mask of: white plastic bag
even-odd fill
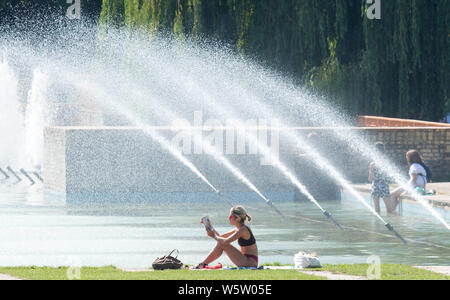
[[[294,257],[294,261],[295,267],[296,269],[309,268],[320,268],[322,267],[318,258],[317,257],[315,253],[310,254],[300,251]]]

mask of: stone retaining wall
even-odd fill
[[[372,116],[358,116],[356,123],[358,127],[450,127],[450,124],[446,123],[431,122],[425,121],[405,119],[391,118]]]
[[[47,188],[68,193],[103,192],[146,192],[150,191],[161,192],[209,191],[210,189],[190,171],[139,129],[123,127],[54,127],[45,129],[44,178]],[[344,131],[353,131],[371,145],[378,141],[385,143],[388,156],[407,174],[408,168],[404,154],[411,149],[417,149],[423,154],[425,161],[432,169],[434,181],[450,179],[450,128],[343,128]],[[367,182],[369,160],[356,152],[344,142],[338,139],[331,128],[295,128],[299,136],[307,137],[309,133],[314,132],[321,138],[321,151],[343,174],[345,178],[357,182]],[[239,155],[227,155],[228,159],[242,170],[255,185],[265,191],[283,192],[296,190],[285,177],[279,173],[275,167],[261,164],[261,156],[256,154],[243,154]],[[239,181],[207,154],[186,156],[222,191],[248,191],[247,187]],[[299,178],[307,176],[305,165],[299,157],[299,153],[285,137],[280,133],[280,157]],[[173,137],[174,132],[164,131],[168,138]],[[323,185],[324,180],[316,180],[312,184]]]

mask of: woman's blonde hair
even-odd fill
[[[243,206],[239,205],[236,205],[238,206],[234,206],[231,210],[231,212],[235,217],[239,218],[241,223],[244,223],[247,218],[248,222],[251,222],[251,218],[252,219],[250,215],[248,215],[246,210]]]

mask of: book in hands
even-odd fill
[[[208,216],[206,216],[202,218],[202,223],[205,227],[206,229],[210,231],[214,231],[214,229],[212,225],[211,221]]]

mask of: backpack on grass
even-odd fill
[[[183,263],[179,260],[177,259],[179,252],[177,249],[174,249],[169,255],[161,257],[162,258],[156,258],[152,265],[153,269],[156,270],[176,269],[180,269],[183,267]],[[174,251],[177,251],[177,256],[175,257],[171,256]]]

